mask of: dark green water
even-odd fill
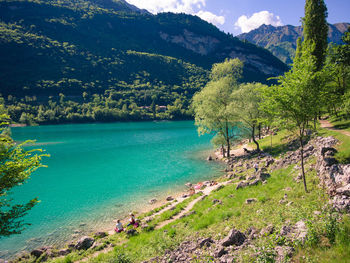
[[[185,182],[194,182],[211,178],[220,173],[220,166],[215,163],[209,163],[205,161],[207,150],[211,148],[209,136],[198,137],[194,124],[190,121],[181,122],[158,122],[66,125],[12,128],[13,137],[17,140],[37,139],[37,145],[52,156],[43,161],[49,168],[41,168],[33,174],[28,183],[14,190],[14,198],[26,201],[37,196],[42,201],[25,217],[25,221],[33,224],[23,234],[0,240],[0,257],[7,257],[21,250],[28,250],[44,245],[58,245],[95,230],[111,228],[114,224],[113,220],[133,210],[147,207],[151,198],[162,198],[166,195],[183,190]]]

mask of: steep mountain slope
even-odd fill
[[[121,1],[102,0],[78,1],[40,1],[0,1],[0,47],[1,83],[0,92],[4,94],[30,95],[57,95],[66,81],[74,79],[74,88],[70,87],[65,90],[69,95],[77,95],[94,85],[93,92],[104,91],[110,87],[115,87],[121,82],[132,83],[138,74],[142,83],[161,82],[172,85],[182,85],[183,81],[187,81],[190,74],[184,65],[188,61],[196,71],[204,71],[210,68],[213,63],[222,61],[228,57],[238,57],[246,61],[245,72],[245,80],[264,80],[270,76],[280,74],[286,69],[284,64],[280,62],[268,52],[253,45],[246,44],[221,32],[215,27],[197,17],[187,15],[166,13],[155,16],[143,12]],[[174,57],[179,71],[163,65],[174,60],[167,57]]]
[[[288,64],[292,63],[292,60],[295,55],[296,43],[297,39],[302,35],[302,26],[297,26],[299,27],[289,25],[276,27],[269,25],[263,25],[258,28],[247,33],[242,34],[236,37],[242,40],[246,40],[247,41],[268,49],[276,56],[284,62]],[[337,44],[342,44],[341,38],[344,33],[350,25],[349,23],[338,23],[333,25],[329,24],[328,41]]]

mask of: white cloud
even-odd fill
[[[283,24],[279,16],[275,16],[274,14],[267,11],[260,11],[262,12],[254,13],[250,18],[245,15],[240,16],[237,21],[236,20],[235,26],[241,29],[242,33],[245,33],[257,28],[264,24],[267,25],[280,26],[284,25]]]
[[[212,13],[207,11],[202,11],[202,10],[195,14],[198,16],[202,19],[213,24],[217,26],[222,25],[225,23],[225,17],[223,16],[218,16]]]
[[[216,15],[208,11],[204,11],[203,9],[206,5],[206,0],[126,0],[127,2],[136,6],[141,9],[145,9],[154,14],[161,12],[185,13],[199,16],[201,18],[217,26],[225,24],[225,17]]]
[[[199,9],[205,7],[206,4],[206,0],[127,0],[127,2],[136,6],[142,9],[146,9],[150,12],[155,14],[161,12],[187,13],[193,14],[194,12],[194,8],[198,8]]]

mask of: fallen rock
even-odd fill
[[[86,250],[92,246],[95,240],[94,239],[94,238],[89,237],[85,236],[83,237],[79,240],[75,246],[75,249],[80,250]]]
[[[257,179],[249,183],[250,186],[258,185],[261,181],[260,179]]]
[[[331,157],[327,157],[325,158],[324,159],[325,165],[328,166],[328,167],[338,163],[338,162],[335,158]]]
[[[246,239],[246,236],[241,232],[235,229],[232,229],[229,233],[220,243],[222,246],[226,247],[232,245],[234,245],[239,246],[243,244]]]
[[[227,253],[227,252],[224,247],[218,247],[214,253],[214,257],[216,258],[220,258],[222,256]]]
[[[307,234],[307,228],[305,222],[302,220],[301,220],[297,222],[294,227],[294,237],[298,240],[304,242],[306,240]]]
[[[341,195],[350,196],[350,184],[349,184],[345,186],[337,189],[336,192]]]
[[[213,239],[212,241],[211,237],[207,238],[204,238],[200,240],[199,240],[198,244],[201,249],[204,245],[205,246],[209,247],[213,242]]]
[[[211,155],[210,154],[207,158],[207,161],[212,161],[213,159]]]
[[[271,224],[269,225],[265,228],[262,229],[260,233],[261,236],[266,236],[271,235],[274,231],[274,226]]]
[[[276,262],[280,263],[285,262],[287,258],[291,258],[293,254],[294,250],[294,248],[293,247],[285,246],[277,246],[275,247],[276,255]]]
[[[69,254],[70,252],[71,254],[71,251],[68,247],[67,249],[62,249],[58,251],[58,256],[64,256]]]
[[[31,252],[30,254],[35,257],[38,258],[42,255],[45,251],[41,249],[36,249],[32,251]]]
[[[249,187],[249,182],[242,181],[239,183],[238,184],[236,187],[236,190],[247,187],[248,185]]]
[[[175,199],[171,196],[168,196],[166,199],[166,201],[173,201]]]
[[[283,225],[285,226],[282,226],[280,233],[281,236],[287,236],[290,232],[291,234],[292,230],[291,226],[287,225]]]
[[[245,203],[248,204],[250,204],[254,202],[257,202],[257,199],[255,198],[249,198],[247,199],[246,199]]]

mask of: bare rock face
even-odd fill
[[[220,42],[219,40],[215,38],[210,36],[198,35],[185,29],[184,28],[183,34],[179,35],[170,35],[166,33],[162,32],[159,33],[160,37],[164,40],[171,43],[179,45],[187,49],[199,54],[203,55],[207,55],[211,52],[217,47]]]
[[[92,246],[95,240],[93,238],[85,236],[86,237],[83,237],[79,240],[75,246],[75,249],[80,250],[86,250]]]
[[[246,236],[241,232],[235,229],[232,229],[229,233],[226,238],[223,239],[220,243],[221,245],[225,247],[233,245],[238,246],[242,245],[246,239]]]

